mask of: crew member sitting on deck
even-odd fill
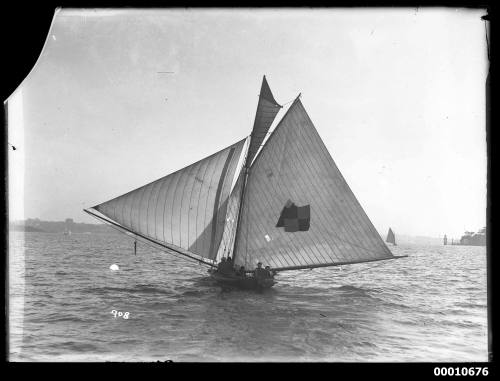
[[[262,264],[260,261],[257,265],[257,267],[254,271],[254,277],[258,280],[267,278],[265,270],[262,268]]]
[[[276,272],[275,271],[270,269],[270,266],[266,266],[264,272],[265,270],[265,273],[268,279],[269,278],[273,278]]]
[[[224,268],[226,260],[226,258],[224,257],[222,257],[220,262],[218,263],[217,267],[217,271],[222,272]]]
[[[219,268],[218,271],[220,273],[226,275],[234,275],[235,271],[234,270],[232,261],[229,256],[227,259],[223,257]]]
[[[239,270],[237,271],[237,275],[239,276],[246,277],[245,267],[244,266],[240,266]]]
[[[236,274],[236,269],[234,267],[234,263],[232,258],[230,257],[232,256],[228,256],[227,259],[226,264],[227,262],[227,269],[229,274]]]

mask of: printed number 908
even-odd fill
[[[470,368],[465,367],[459,368],[461,367],[434,367],[434,375],[437,376],[477,376],[481,375],[484,376],[488,376],[489,372],[488,367],[468,367]]]
[[[123,317],[124,319],[128,319],[129,317],[129,312],[124,312],[113,310],[112,309],[111,313],[114,314],[114,318],[119,317]]]

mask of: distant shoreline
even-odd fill
[[[9,228],[9,232],[16,232],[31,233],[54,234],[65,234],[65,232],[57,232],[51,231],[49,232],[38,229],[31,228],[31,227],[16,226],[12,226],[10,227]],[[93,234],[119,234],[121,233],[116,230],[112,229],[113,230],[99,231],[95,231],[91,232],[87,231],[83,232],[71,232],[71,235],[79,235],[86,234],[84,235]]]
[[[11,222],[9,225],[9,231],[46,233],[77,234],[113,233],[117,233],[117,231],[108,225],[102,224],[76,223],[71,219],[68,218],[64,221],[45,221],[38,219],[29,219],[22,221]]]

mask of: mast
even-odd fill
[[[250,165],[256,155],[258,150],[278,112],[283,107],[276,102],[267,82],[265,74],[263,77],[256,114],[252,131],[243,168],[244,172],[243,184],[240,193],[240,199],[233,251],[233,263],[235,263],[235,259],[237,252],[237,245],[240,235],[240,223],[243,207],[246,187],[250,169]]]
[[[250,162],[248,154],[244,166],[242,170],[246,170],[245,171],[244,179],[242,189],[240,195],[241,195],[239,207],[238,212],[238,216],[236,228],[235,238],[233,252],[233,263],[235,262],[235,258],[237,253],[238,242],[240,237],[240,222],[243,208],[246,186],[248,178],[250,171]],[[299,93],[292,103],[289,109],[290,110],[295,102],[300,99],[301,93]],[[275,129],[271,134],[271,136],[277,130]]]
[[[242,213],[243,202],[245,194],[247,180],[249,173],[249,169],[247,161],[248,159],[248,155],[245,160],[245,163],[243,168],[241,169],[245,171],[242,186],[240,193],[240,201],[238,211],[238,215],[236,227],[235,237],[233,249],[233,253],[232,260],[234,264],[237,252],[236,247],[237,249],[237,243],[239,238],[240,232],[241,229],[239,229],[240,225],[240,221]]]
[[[247,155],[244,166],[242,170],[246,170],[245,171],[244,179],[242,189],[240,195],[241,195],[239,207],[238,212],[238,216],[234,243],[233,254],[233,263],[235,263],[235,259],[237,252],[238,243],[240,236],[240,221],[242,213],[246,188],[247,181],[250,171],[250,157],[251,156]],[[289,109],[290,110],[294,104],[300,98],[301,94],[299,93],[292,103]],[[276,127],[275,129],[271,134],[272,135],[276,131]],[[254,134],[252,133],[251,137]],[[265,75],[264,78],[265,81]]]

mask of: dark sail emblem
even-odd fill
[[[292,202],[288,200],[283,209],[280,216],[278,221],[276,227],[284,227],[286,232],[308,231],[310,226],[310,205],[307,205],[298,207]]]

